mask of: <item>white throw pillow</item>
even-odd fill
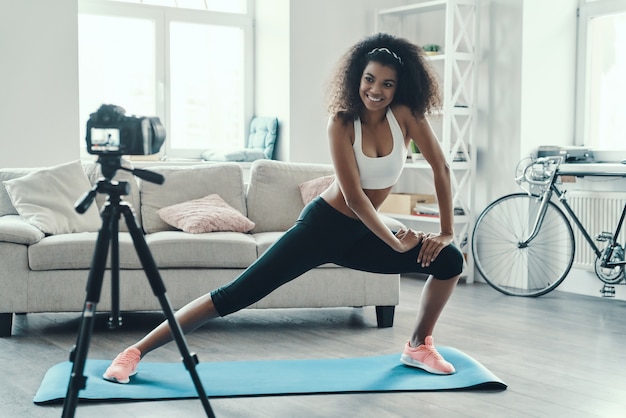
[[[101,222],[97,206],[94,202],[84,214],[78,214],[74,208],[75,203],[92,187],[82,167],[81,161],[72,162],[38,170],[25,176],[3,182],[14,206],[19,215],[46,234],[58,234],[78,232],[96,232],[100,228]]]
[[[17,211],[13,205],[4,185],[4,181],[10,180],[24,176],[37,170],[39,168],[6,168],[4,169],[0,169],[0,216],[11,215],[18,215]]]

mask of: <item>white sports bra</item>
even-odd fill
[[[388,108],[386,115],[391,131],[393,140],[393,146],[392,150],[388,155],[381,157],[369,157],[364,154],[362,148],[362,131],[360,119],[358,117],[354,122],[354,132],[355,138],[353,147],[360,175],[361,188],[366,189],[384,189],[393,186],[398,180],[401,174],[407,155],[407,149],[405,145],[403,133],[397,121],[390,108]]]

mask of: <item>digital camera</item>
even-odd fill
[[[158,117],[147,117],[125,116],[125,110],[120,106],[104,104],[97,111],[91,114],[87,124],[86,135],[87,151],[91,154],[132,155],[150,155],[158,152],[165,140],[166,132]]]

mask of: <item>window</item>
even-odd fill
[[[579,18],[577,102],[576,135],[578,144],[587,146],[599,151],[626,151],[626,78],[626,48],[626,5],[624,1],[606,0],[580,0]]]
[[[170,29],[170,79],[171,91],[170,132],[178,147],[189,149],[207,149],[207,138],[212,148],[216,148],[242,145],[245,132],[243,106],[244,88],[243,33],[239,28],[226,26],[217,26],[172,22]],[[208,54],[198,55],[197,50],[209,51]],[[223,42],[224,38],[231,42]],[[236,144],[231,143],[236,139]]]
[[[79,3],[79,75],[81,138],[85,137],[85,126],[90,114],[97,110],[101,104],[115,104],[124,108],[127,115],[158,116],[166,128],[167,138],[161,152],[169,158],[199,158],[206,149],[242,147],[245,141],[246,129],[252,114],[252,20],[249,15],[248,0],[186,0],[145,0],[139,4],[116,0],[84,0]],[[220,11],[193,10],[212,6]],[[176,3],[178,8],[168,7],[168,3]],[[85,141],[81,139],[81,148],[85,149]]]

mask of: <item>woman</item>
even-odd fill
[[[462,253],[453,245],[453,212],[449,168],[444,154],[424,115],[439,105],[439,92],[435,77],[425,60],[420,48],[406,40],[385,34],[376,34],[361,41],[352,47],[341,60],[331,86],[330,113],[328,132],[331,154],[336,176],[331,186],[305,207],[296,223],[269,249],[234,281],[189,303],[176,313],[176,318],[185,333],[201,326],[211,319],[238,311],[259,300],[277,288],[313,268],[329,262],[364,271],[390,273],[425,273],[430,275],[424,286],[415,328],[401,355],[401,363],[438,374],[455,373],[454,367],[442,358],[434,346],[432,335],[437,320],[457,284],[463,265]],[[392,232],[382,223],[377,211],[401,175],[410,139],[415,141],[423,155],[432,167],[440,214],[440,234],[427,234],[409,229]],[[169,325],[165,321],[135,344],[118,355],[104,374],[104,379],[119,383],[128,383],[142,357],[151,351],[172,340]]]

